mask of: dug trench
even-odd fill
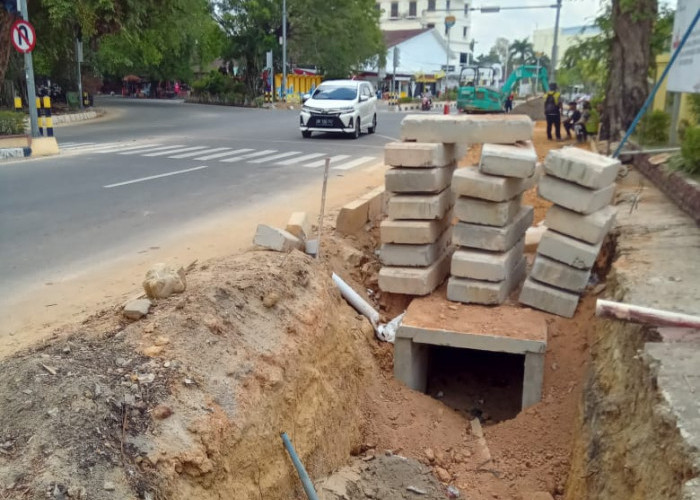
[[[57,332],[49,342],[0,361],[0,498],[299,499],[306,498],[279,436],[286,431],[324,499],[442,499],[449,495],[472,499],[541,499],[680,498],[680,483],[694,474],[674,423],[656,410],[659,397],[654,386],[654,374],[639,360],[637,348],[654,333],[619,323],[595,320],[594,303],[603,286],[590,287],[573,320],[547,315],[548,337],[542,401],[523,411],[517,411],[518,364],[495,355],[478,373],[465,365],[474,363],[473,353],[436,352],[428,394],[413,392],[392,379],[392,344],[379,343],[369,322],[345,303],[329,277],[334,271],[375,305],[387,320],[404,310],[409,298],[381,294],[377,288],[377,230],[343,238],[329,231],[324,236],[320,261],[296,251],[285,254],[257,250],[192,266],[184,293],[159,301],[146,318],[135,322],[124,320],[119,306],[104,310],[72,328]],[[603,280],[616,254],[614,237],[600,257],[596,273]],[[613,265],[605,293],[615,298],[623,293]],[[460,370],[451,378],[449,368]]]

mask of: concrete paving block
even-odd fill
[[[383,266],[427,267],[437,260],[444,252],[451,242],[451,230],[449,229],[442,234],[438,240],[433,243],[418,245],[396,244],[385,244],[381,245],[379,259]]]
[[[592,244],[598,243],[602,241],[614,223],[617,210],[614,206],[609,205],[599,210],[587,215],[583,215],[558,206],[554,205],[547,212],[544,223],[549,228],[555,231]]]
[[[525,305],[561,316],[569,318],[573,317],[577,307],[579,299],[579,295],[566,291],[562,290],[540,283],[528,278],[524,284],[519,297],[519,302]]]
[[[579,148],[569,147],[560,149],[551,150],[545,160],[545,170],[547,174],[593,189],[599,189],[607,186],[615,182],[620,166],[619,160],[587,151]]]
[[[340,209],[336,222],[336,231],[342,234],[355,234],[361,231],[367,223],[369,219],[369,202],[360,198],[345,205]]]
[[[273,250],[283,252],[289,252],[294,249],[305,250],[305,245],[302,240],[290,233],[284,230],[261,224],[258,224],[253,243],[260,246]]]
[[[394,167],[440,167],[451,165],[455,160],[455,154],[456,152],[454,144],[427,143],[405,142],[392,142],[386,144],[384,149],[385,157],[385,164]]]
[[[460,221],[469,223],[493,226],[504,226],[510,223],[519,211],[522,199],[522,195],[515,196],[515,198],[501,202],[497,202],[462,196],[458,197],[455,203],[454,210],[454,214]]]
[[[527,141],[532,139],[534,125],[532,120],[525,115],[435,115],[410,114],[405,117],[401,124],[401,140],[436,143],[472,144],[483,143],[511,144],[520,141]]]
[[[540,180],[538,187],[538,192],[539,196],[558,205],[579,213],[586,214],[590,214],[603,208],[611,202],[614,196],[616,184],[611,184],[605,187],[595,190],[586,188],[571,182],[565,181],[558,178],[547,175]]]
[[[518,264],[510,274],[507,279],[499,282],[493,282],[469,279],[452,276],[448,279],[447,294],[448,300],[465,303],[472,303],[486,305],[502,304],[510,294],[520,283],[525,278],[526,270],[526,259],[521,255]]]
[[[542,237],[537,250],[538,254],[548,257],[557,261],[579,269],[590,269],[594,264],[602,245],[602,241],[596,244],[589,244],[561,234],[548,229]]]
[[[451,266],[451,275],[457,277],[496,282],[507,280],[523,256],[525,242],[523,237],[519,242],[514,245],[511,249],[505,252],[493,252],[461,248],[458,248],[453,255]]]
[[[491,175],[521,178],[526,178],[530,177],[534,174],[537,161],[537,155],[531,142],[527,142],[514,145],[494,144],[484,144],[482,150],[479,168],[480,172]]]
[[[527,229],[532,223],[534,215],[533,207],[523,206],[511,223],[503,227],[486,226],[482,225],[460,222],[455,225],[453,232],[453,242],[457,245],[464,247],[486,250],[504,252],[512,248],[524,235]]]
[[[391,197],[388,204],[388,217],[395,220],[406,220],[414,219],[423,220],[440,219],[444,217],[453,205],[453,195],[449,189],[446,189],[437,194],[396,194]]]
[[[453,166],[442,168],[438,167],[430,168],[392,168],[387,171],[385,175],[385,187],[387,191],[398,193],[438,193],[450,186],[454,168]]]
[[[366,201],[368,205],[368,221],[373,222],[377,222],[381,220],[386,213],[388,200],[388,193],[381,186],[371,191],[360,198],[362,201]]]
[[[378,279],[379,283],[379,287],[383,292],[413,295],[427,295],[433,292],[445,279],[449,273],[450,261],[452,250],[448,249],[443,255],[430,266],[425,268],[405,267],[384,267],[380,270]]]
[[[381,222],[380,229],[380,239],[382,244],[390,243],[403,244],[426,244],[435,242],[438,238],[451,224],[451,217],[446,216],[441,219],[427,220],[385,220]]]
[[[311,233],[311,225],[308,216],[305,212],[295,212],[292,213],[285,229],[286,231],[304,241]]]
[[[479,172],[477,168],[471,167],[457,169],[454,173],[452,181],[452,190],[458,195],[498,202],[510,200],[533,186],[536,182],[536,175],[523,179],[489,175]]]
[[[578,293],[582,292],[586,288],[591,273],[591,269],[583,269],[575,268],[551,259],[543,255],[537,255],[530,273],[530,278],[537,280],[538,282],[554,286],[563,289]]]

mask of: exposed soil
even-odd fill
[[[302,499],[303,495],[295,472],[282,446],[278,432],[287,431],[312,478],[317,479],[343,467],[352,455],[363,457],[341,473],[352,477],[345,498],[445,498],[449,485],[467,499],[527,499],[536,491],[563,498],[579,401],[595,323],[593,296],[585,296],[573,320],[533,311],[548,324],[548,344],[542,402],[513,417],[513,385],[497,378],[487,391],[466,374],[452,381],[439,373],[429,394],[415,393],[393,379],[393,345],[377,341],[369,324],[343,301],[329,278],[334,271],[378,308],[386,321],[405,309],[411,298],[378,292],[377,229],[343,239],[332,232],[333,213],[327,217],[320,262],[296,251],[288,254],[252,250],[235,256],[200,261],[189,275],[186,293],[160,301],[145,319],[131,323],[121,316],[119,301],[78,324],[60,328],[41,345],[22,350],[26,337],[0,365],[0,498]],[[143,274],[139,267],[123,279],[137,284]],[[449,399],[461,389],[455,383],[462,384],[468,399]],[[131,289],[123,286],[115,296],[123,299]],[[422,495],[406,490],[409,485],[426,492]]]

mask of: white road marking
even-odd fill
[[[314,154],[309,154],[287,160],[282,161],[275,164],[277,165],[291,165],[316,158],[324,155],[324,153],[312,153]]]
[[[400,141],[400,139],[392,137],[379,134],[375,134],[379,137],[380,137],[394,141]]]
[[[71,146],[65,149],[72,151],[82,151],[100,149],[104,149],[113,148],[119,143],[88,143],[86,144]]]
[[[361,157],[356,159],[355,159],[338,166],[332,167],[333,170],[348,170],[357,166],[365,163],[372,160],[376,159],[376,157]]]
[[[166,151],[162,151],[154,153],[144,154],[141,156],[148,157],[152,157],[163,156],[168,155],[174,153],[179,153],[189,151],[199,150],[208,148],[205,146],[192,146],[194,147],[189,147],[178,149]]]
[[[124,145],[115,145],[108,148],[104,148],[95,152],[102,154],[114,153],[118,152],[134,150],[151,150],[148,148],[152,148],[159,145],[159,143],[152,143],[148,144],[130,145],[132,146]]]
[[[259,164],[291,156],[300,154],[302,152],[295,151],[290,152],[280,153],[274,155],[261,158],[255,160],[251,160],[249,163]]]
[[[63,148],[64,149],[75,149],[73,148],[89,145],[96,144],[94,143],[86,143],[82,142],[84,143],[67,143],[59,146]]]
[[[127,148],[131,151],[121,152],[118,154],[127,155],[136,155],[148,152],[167,150],[171,153],[171,150],[183,147],[183,145],[173,145],[154,147],[146,145],[144,147],[143,145],[137,148]]]
[[[236,162],[245,159],[247,159],[265,155],[277,152],[277,150],[265,150],[232,158],[221,160],[223,162]]]
[[[326,163],[324,158],[323,160],[321,160],[304,165],[303,166],[307,168],[317,168],[322,166]],[[331,165],[335,162],[350,158],[350,155],[338,155],[330,157]]]
[[[201,166],[193,168],[170,172],[162,174],[145,177],[108,185],[102,187],[107,189],[127,185],[151,180],[171,176],[186,173],[199,170],[208,168],[208,166]]]
[[[168,158],[173,159],[180,159],[192,157],[198,155],[202,153],[212,153],[231,149],[226,147],[220,147],[218,148],[213,148],[208,150],[185,153],[173,156],[169,156]]]
[[[220,158],[228,156],[236,155],[242,153],[253,151],[255,150],[247,148],[248,149],[241,149],[214,154],[195,158],[197,160],[203,160],[201,161],[212,159]]]

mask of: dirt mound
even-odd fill
[[[535,121],[541,121],[545,120],[544,109],[544,96],[539,97],[528,98],[526,101],[514,107],[511,113],[518,114],[525,114]]]
[[[65,498],[218,498],[236,490],[236,498],[284,498],[295,489],[296,477],[280,442],[279,431],[287,431],[312,475],[318,477],[343,464],[360,441],[361,416],[357,405],[370,368],[366,337],[374,335],[370,326],[342,301],[324,264],[298,252],[287,254],[253,252],[203,265],[188,280],[188,290],[182,295],[158,302],[151,315],[137,323],[125,323],[116,308],[86,322],[69,337],[4,361],[0,366],[0,418],[1,422],[0,491],[12,498]]]

